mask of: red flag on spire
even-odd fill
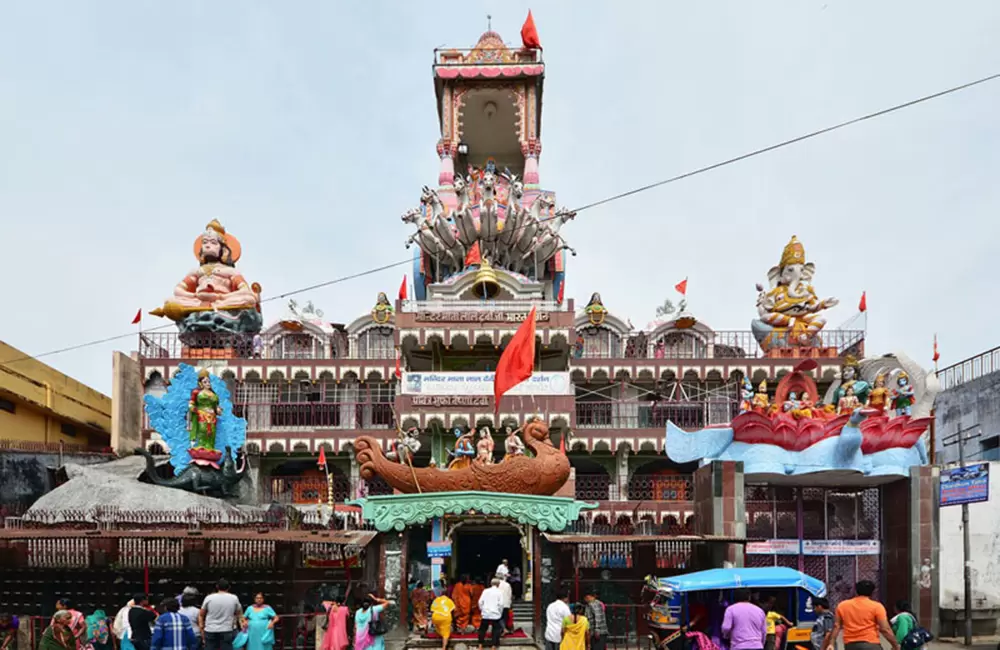
[[[564,300],[565,280],[560,285],[560,286],[557,298],[557,303],[561,305]]]
[[[933,351],[933,360],[935,363],[939,360],[940,356],[938,349],[937,336],[935,332],[934,336]]]
[[[527,49],[542,49],[538,33],[530,9],[528,15],[521,29],[521,34],[523,47]]]
[[[858,308],[860,312],[865,312],[867,309],[866,292],[863,293],[860,299]]]
[[[407,276],[404,274],[401,285],[399,289],[398,296],[399,300],[407,300],[408,294],[407,280]]]
[[[141,323],[142,311],[141,309],[139,309],[136,314],[131,323],[133,325]]]
[[[688,280],[686,277],[685,279],[675,285],[675,290],[681,294],[686,295],[687,284]]]
[[[327,462],[325,452],[325,447],[321,446],[317,463],[320,468],[326,468]]]
[[[530,377],[533,370],[535,354],[536,308],[532,307],[528,315],[516,332],[501,355],[496,368],[494,382],[495,412],[499,414],[500,402],[503,395],[508,391]]]
[[[464,261],[465,267],[481,264],[481,257],[479,241],[476,241],[467,253]]]

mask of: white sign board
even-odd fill
[[[473,396],[492,396],[494,388],[494,372],[402,372],[402,393],[406,395]],[[576,394],[568,372],[535,372],[532,376],[509,391],[505,395],[534,395],[563,396]]]

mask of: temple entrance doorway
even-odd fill
[[[524,573],[523,551],[520,532],[512,526],[503,524],[482,524],[473,526],[463,526],[455,530],[453,534],[454,552],[453,573],[455,577],[467,575],[474,580],[481,579],[488,586],[502,560],[507,558],[510,571],[514,572],[515,566],[523,577]]]

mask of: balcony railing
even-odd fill
[[[575,498],[579,500],[594,501],[643,501],[690,502],[693,498],[691,475],[681,474],[665,476],[635,476],[630,479],[628,484],[623,491],[611,476],[604,474],[577,474],[575,481]]]
[[[574,358],[585,359],[700,359],[713,358],[728,359],[761,358],[769,356],[760,347],[751,331],[716,331],[706,335],[699,333],[688,333],[673,331],[657,341],[641,333],[617,342],[612,336],[588,345],[585,338],[583,347]],[[820,342],[815,348],[836,350],[838,357],[854,353],[857,357],[865,338],[865,330],[823,330],[819,336]],[[659,345],[659,340],[663,340],[663,345]]]
[[[93,446],[78,444],[4,439],[0,439],[0,451],[10,451],[36,453],[90,454],[105,455],[115,455],[114,451],[111,447]]]
[[[528,312],[534,306],[540,312],[547,312],[562,311],[563,307],[555,301],[541,300],[534,301],[522,300],[406,300],[401,303],[401,311],[407,313],[430,312],[444,312],[453,313],[458,312],[483,313],[507,311],[514,312]]]
[[[259,432],[302,429],[390,429],[393,422],[393,410],[392,403],[365,403],[311,402],[289,403],[260,402],[258,403],[238,403],[234,405],[234,414],[247,420],[247,432]]]
[[[1000,370],[1000,346],[938,371],[938,377],[943,391],[977,379],[986,375]]]
[[[186,334],[182,335],[176,332],[142,332],[139,339],[139,356],[146,358],[179,359],[257,359],[298,360],[347,358],[352,359],[396,359],[396,353],[392,337],[384,336],[385,342],[379,345],[367,346],[363,340],[348,351],[346,342],[333,335],[323,337],[290,333],[282,333],[257,336],[207,333]]]
[[[668,401],[650,402],[630,401],[576,402],[576,428],[581,429],[610,428],[608,429],[664,429],[668,420],[682,429],[700,429],[709,426],[729,423],[739,412],[739,403],[733,400],[721,399],[708,401]]]
[[[312,476],[272,476],[265,486],[265,501],[286,504],[304,505],[327,504],[329,496],[327,481],[323,478]],[[336,504],[341,504],[358,496],[392,495],[393,489],[380,478],[359,484],[352,485],[344,474],[333,475],[334,499]]]
[[[434,50],[434,66],[441,67],[482,64],[497,65],[519,65],[542,62],[542,50],[534,48],[438,48]],[[495,56],[489,55],[496,52]]]

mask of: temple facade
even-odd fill
[[[543,184],[541,113],[545,67],[540,50],[507,47],[496,33],[486,32],[473,48],[436,50],[433,80],[439,118],[439,177],[401,217],[414,226],[412,280],[398,296],[378,295],[364,314],[325,314],[310,303],[291,302],[278,314],[260,308],[261,288],[243,277],[239,241],[218,222],[210,222],[193,246],[198,264],[156,313],[177,322],[177,330],[141,333],[137,361],[145,408],[136,400],[137,439],[150,458],[145,480],[152,490],[178,486],[187,472],[217,471],[233,479],[202,478],[220,491],[213,498],[283,513],[280,526],[290,530],[341,531],[321,550],[290,532],[275,533],[266,570],[323,568],[323,581],[362,579],[405,603],[408,582],[486,578],[503,559],[520,576],[519,622],[537,624],[559,584],[581,592],[596,584],[613,611],[612,627],[630,635],[642,629],[642,579],[722,565],[793,566],[826,582],[834,601],[848,595],[856,579],[873,579],[884,599],[910,598],[921,618],[930,616],[929,591],[909,581],[914,568],[934,553],[931,515],[921,506],[935,487],[923,440],[937,387],[935,378],[901,354],[866,357],[864,324],[829,327],[822,314],[838,301],[817,295],[813,287],[814,263],[798,238],[774,242],[776,263],[747,305],[748,329],[718,330],[681,305],[640,329],[597,292],[577,303],[562,288],[572,259],[572,211],[557,207],[554,192]],[[492,375],[505,348],[534,308],[536,333],[533,374],[495,403]],[[289,604],[306,596],[288,593]]]

